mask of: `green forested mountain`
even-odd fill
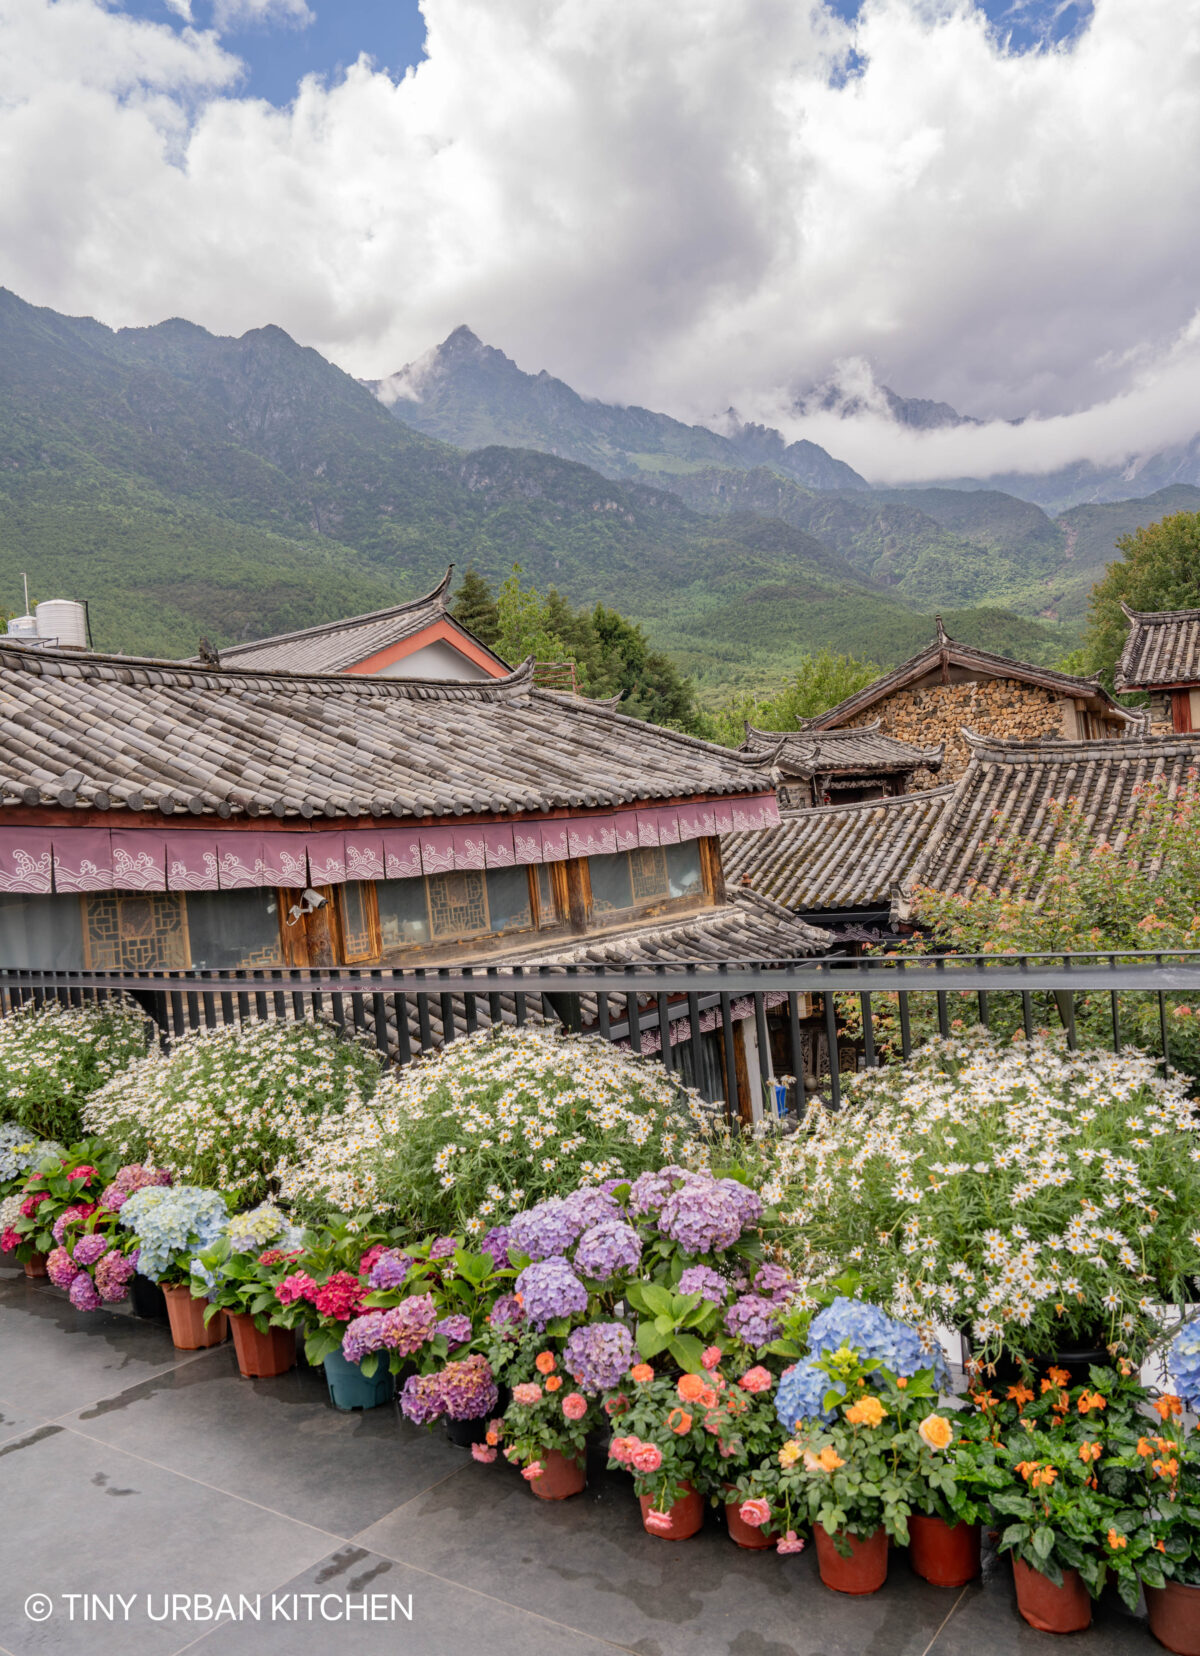
[[[360,383],[271,326],[228,340],[181,321],[122,331],[32,307],[0,290],[0,609],[18,606],[21,571],[29,571],[32,595],[88,599],[97,646],[149,653],[191,654],[201,633],[221,645],[376,607],[428,589],[450,560],[475,566],[496,585],[518,561],[541,588],[556,585],[574,605],[601,603],[645,625],[651,640],[703,683],[763,684],[806,651],[830,647],[890,664],[915,650],[933,634],[932,618],[824,538],[763,511],[702,512],[665,488],[607,478],[587,466],[548,454],[493,445],[467,453],[404,426]],[[966,598],[950,626],[966,639],[1044,659],[1062,648],[1057,631],[980,608]]]

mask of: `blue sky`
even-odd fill
[[[307,0],[314,20],[304,27],[277,21],[227,26],[222,32],[223,43],[245,61],[247,78],[239,89],[242,95],[259,96],[278,106],[289,102],[301,77],[314,72],[333,79],[364,50],[396,79],[421,60],[425,26],[416,0]],[[982,0],[980,7],[1016,52],[1071,38],[1084,24],[1092,11],[1092,0]],[[132,16],[184,28],[185,22],[165,0],[123,0],[118,8]],[[211,27],[215,0],[192,0],[191,11],[195,27]],[[859,11],[862,0],[830,0],[832,10],[849,19]]]

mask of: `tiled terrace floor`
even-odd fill
[[[792,1557],[740,1552],[713,1520],[696,1540],[676,1545],[645,1536],[627,1479],[594,1468],[587,1493],[560,1505],[540,1503],[509,1468],[480,1466],[440,1435],[412,1430],[390,1409],[340,1415],[328,1405],[322,1376],[303,1368],[275,1381],[241,1381],[229,1346],[194,1355],[174,1351],[165,1327],[121,1313],[76,1314],[61,1293],[0,1268],[0,1651],[23,1656],[336,1656],[596,1656],[616,1650],[656,1656],[1031,1656],[1064,1644],[1028,1628],[1016,1614],[1007,1566],[992,1559],[984,1581],[961,1591],[929,1588],[895,1555],[886,1589],[870,1599],[846,1599],[821,1587],[811,1551]],[[1140,1622],[1105,1600],[1091,1630],[1064,1643],[1077,1656],[1137,1656],[1161,1649]],[[148,1620],[164,1610],[164,1593],[262,1595],[262,1621]],[[136,1595],[127,1621],[69,1619],[64,1594]],[[272,1595],[313,1593],[314,1620],[271,1620]],[[411,1604],[412,1618],[366,1623],[358,1618],[372,1593],[384,1614],[393,1595]],[[49,1620],[30,1621],[22,1608],[31,1593],[54,1600]],[[348,1593],[355,1620],[322,1620],[343,1608]]]

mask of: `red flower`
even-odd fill
[[[346,1271],[338,1271],[319,1287],[313,1299],[314,1306],[321,1315],[337,1321],[347,1321],[360,1310],[367,1290],[359,1278]]]

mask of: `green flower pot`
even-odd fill
[[[380,1354],[375,1374],[369,1378],[364,1375],[360,1365],[348,1362],[340,1351],[333,1351],[324,1358],[324,1368],[331,1399],[338,1410],[371,1409],[390,1402],[394,1395],[394,1377],[391,1373],[385,1355]]]

